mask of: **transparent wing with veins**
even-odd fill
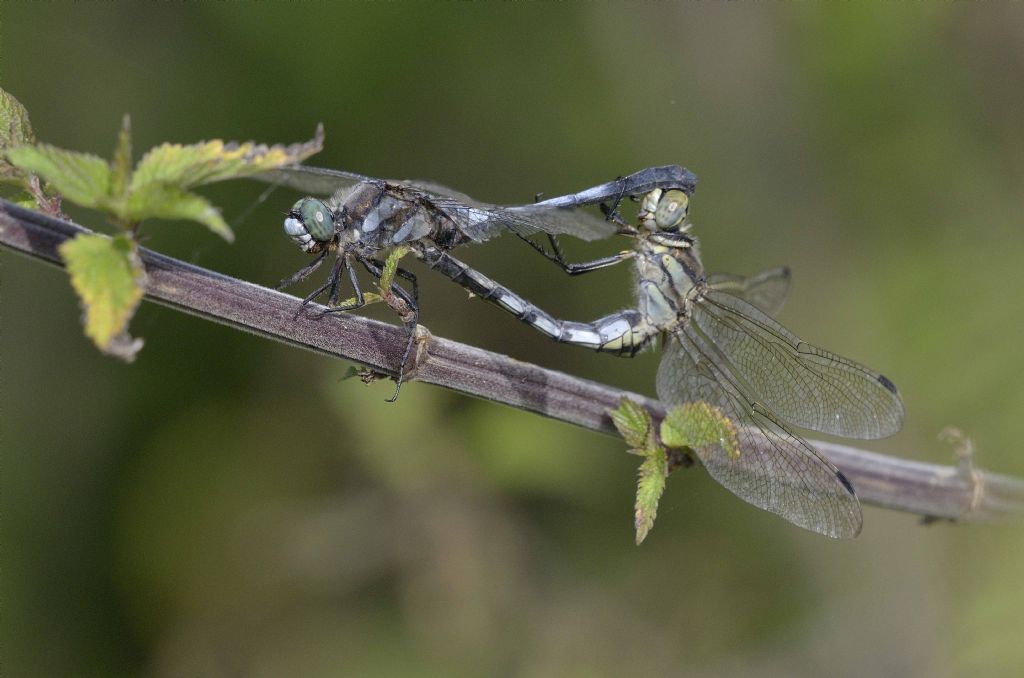
[[[685,327],[667,338],[657,377],[657,394],[668,405],[702,401],[714,405],[735,425],[738,454],[727,448],[724,441],[694,447],[694,451],[710,475],[728,490],[749,503],[777,514],[802,527],[835,538],[854,537],[860,532],[862,521],[860,506],[852,486],[840,471],[770,413],[745,394],[726,368],[720,365],[714,351],[705,340]]]
[[[687,326],[716,348],[716,357],[736,379],[743,392],[762,403],[784,421],[799,427],[850,438],[875,439],[892,435],[901,428],[904,417],[903,405],[897,389],[889,379],[858,363],[799,339],[776,321],[741,298],[715,290],[711,290],[695,302]]]

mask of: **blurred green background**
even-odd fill
[[[412,382],[390,406],[390,385],[339,381],[347,366],[146,303],[132,325],[147,345],[133,366],[102,357],[81,335],[78,305],[62,272],[2,250],[2,638],[5,676],[223,676],[1018,675],[1024,665],[1024,532],[1018,525],[921,527],[915,517],[867,507],[863,536],[850,542],[827,541],[743,504],[697,471],[672,476],[655,530],[641,547],[633,546],[632,505],[636,460],[614,439]],[[289,4],[93,5],[5,3],[0,8],[0,85],[24,102],[42,141],[109,156],[122,114],[132,114],[137,152],[161,142],[218,138],[286,143],[306,139],[323,120],[328,142],[314,163],[383,177],[427,177],[496,203],[573,191],[654,164],[683,163],[701,176],[692,212],[708,269],[748,274],[786,262],[796,285],[782,320],[802,337],[881,369],[901,387],[909,412],[904,432],[869,449],[944,464],[954,457],[935,435],[957,424],[976,440],[981,467],[1022,476],[1022,292],[1024,288],[1024,7],[1018,5],[600,4]],[[652,394],[656,354],[624,360],[557,345],[443,280],[422,272],[423,322],[433,333],[626,388]],[[236,227],[237,242],[230,246],[193,224],[147,223],[146,246],[237,277],[272,285],[307,261],[281,232],[281,215],[297,196],[281,189]],[[621,268],[569,280],[512,239],[462,252],[466,259],[559,316],[584,321],[631,303],[630,272]],[[240,181],[205,191],[235,220],[263,189]],[[579,257],[608,251],[602,243],[571,249]],[[97,215],[72,211],[84,224],[103,227]]]

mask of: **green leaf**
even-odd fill
[[[233,233],[216,208],[206,199],[198,195],[173,186],[161,184],[149,184],[131,193],[126,206],[121,210],[122,218],[129,223],[136,223],[146,218],[185,219],[196,221],[203,224],[213,232],[230,242],[234,239]]]
[[[109,205],[111,174],[110,168],[104,160],[94,155],[63,150],[47,144],[38,144],[34,146],[22,146],[10,149],[5,153],[8,160],[20,169],[36,173],[67,199],[86,207],[101,208]]]
[[[228,179],[242,178],[299,162],[321,150],[323,141],[323,128],[320,124],[313,139],[304,143],[269,146],[252,142],[239,143],[216,140],[189,145],[173,144],[164,144],[153,149],[143,156],[136,169],[130,189],[134,191],[152,183],[166,183],[185,189],[200,185]]]
[[[73,286],[85,309],[85,333],[103,351],[130,360],[141,346],[141,342],[132,340],[126,333],[127,325],[143,295],[145,276],[134,242],[126,233],[111,238],[96,234],[81,234],[59,246],[59,251],[66,263]]]
[[[35,143],[35,138],[27,111],[21,103],[12,95],[0,88],[0,147],[5,148],[19,145]]]
[[[631,448],[631,452],[645,457],[639,468],[634,518],[637,544],[641,544],[653,526],[656,517],[658,503],[663,492],[668,471],[668,463],[665,449],[658,442],[654,434],[653,421],[648,411],[639,404],[627,398],[622,398],[618,409],[607,411],[617,430]]]
[[[658,504],[665,488],[667,473],[667,458],[663,448],[657,448],[643,460],[639,468],[635,512],[636,544],[642,543],[653,526],[657,513]]]
[[[131,170],[132,149],[129,117],[125,115],[111,164],[94,155],[63,150],[45,144],[25,145],[7,150],[6,156],[19,172],[37,174],[65,198],[81,205],[106,211],[125,229],[132,228],[146,218],[189,219],[198,221],[229,241],[234,239],[230,229],[217,210],[206,200],[188,191],[193,186],[227,179],[248,177],[299,162],[322,149],[324,128],[319,125],[313,140],[286,146],[245,143],[228,143],[218,140],[191,145],[163,144],[146,153],[135,169]]]
[[[651,416],[641,405],[627,398],[623,398],[618,409],[607,411],[616,428],[629,447],[636,451],[648,450],[653,442],[653,428]]]
[[[18,184],[26,186],[29,179],[27,172],[9,163],[2,153],[13,147],[35,143],[35,138],[27,111],[17,99],[0,88],[0,182]]]
[[[731,457],[740,453],[734,424],[715,407],[703,402],[691,403],[669,411],[660,427],[660,440],[654,434],[651,416],[641,405],[623,397],[618,409],[607,411],[617,429],[633,452],[644,457],[639,470],[634,520],[636,531],[636,543],[640,545],[652,528],[657,514],[657,507],[666,485],[666,479],[671,470],[682,463],[691,464],[690,449],[710,444],[722,444]],[[686,448],[684,455],[674,451],[678,448]],[[669,464],[670,458],[674,460],[672,469]]]
[[[676,448],[688,447],[693,448],[711,444],[721,444],[731,458],[735,458],[741,455],[735,425],[716,407],[704,402],[696,402],[683,405],[669,411],[661,425],[660,434],[662,442],[669,447]]]

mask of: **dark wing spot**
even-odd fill
[[[840,470],[837,474],[837,478],[852,496],[856,497],[856,493],[853,486],[846,476]]]
[[[893,394],[897,394],[897,388],[893,382],[883,375],[879,374],[878,377],[878,381],[888,390]]]

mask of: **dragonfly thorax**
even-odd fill
[[[315,198],[307,197],[295,203],[284,221],[284,231],[300,248],[309,253],[319,253],[336,237],[336,229],[334,215],[324,202]]]
[[[702,264],[693,242],[687,241],[663,243],[657,242],[656,235],[641,242],[636,259],[639,286],[638,309],[651,325],[667,331],[689,316],[691,304],[703,294],[706,288],[706,278]]]

